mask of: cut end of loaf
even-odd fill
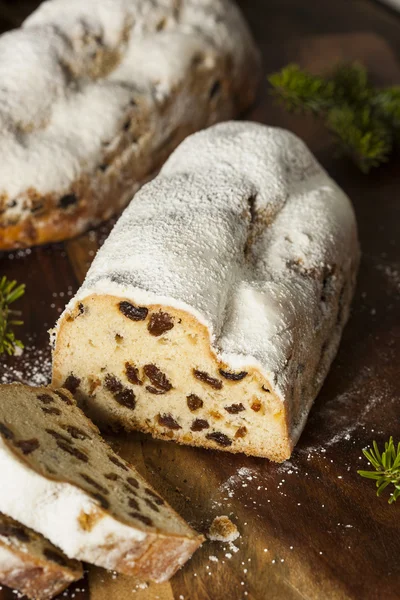
[[[253,366],[236,370],[219,360],[211,348],[208,329],[192,315],[182,310],[158,305],[142,306],[120,297],[94,294],[79,301],[65,313],[59,326],[54,353],[53,385],[71,387],[86,412],[102,427],[119,427],[151,433],[155,437],[175,441],[179,443],[269,458],[279,462],[289,458],[292,448],[288,428],[288,416],[286,406],[274,391],[272,384]]]

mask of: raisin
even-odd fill
[[[193,412],[199,409],[203,406],[203,402],[201,398],[195,394],[191,394],[187,396],[187,404],[190,410]]]
[[[231,373],[220,369],[219,372],[223,377],[229,380],[235,381],[239,381],[245,378],[248,373],[244,371],[237,373]]]
[[[8,538],[15,538],[22,543],[26,543],[30,542],[30,537],[26,531],[20,526],[11,524],[4,523],[0,525],[0,536]]]
[[[15,436],[14,436],[13,432],[5,425],[6,424],[0,423],[0,434],[1,434],[6,438],[4,439],[13,440]]]
[[[73,425],[65,425],[61,426],[75,439],[78,439],[83,441],[89,439],[91,439],[89,435],[86,432],[79,428]]]
[[[129,514],[131,517],[140,521],[146,525],[149,526],[153,526],[153,521],[148,517],[138,512],[133,512]]]
[[[200,380],[214,388],[219,390],[222,389],[223,385],[221,381],[217,379],[212,377],[207,373],[203,371],[200,371],[196,369],[193,369],[193,373],[196,378]]]
[[[54,392],[62,401],[68,405],[73,405],[74,403],[72,399],[66,394],[60,390],[55,390]]]
[[[62,196],[59,200],[59,205],[62,209],[66,209],[70,206],[75,205],[78,201],[78,199],[76,195],[72,193]]]
[[[244,426],[240,427],[239,427],[235,434],[235,438],[244,438],[247,433],[247,428]]]
[[[121,313],[128,318],[134,321],[140,321],[145,320],[148,314],[148,309],[144,307],[137,307],[130,303],[126,301],[121,301],[118,306]]]
[[[73,442],[69,438],[58,432],[52,429],[45,429],[46,432],[54,438],[60,440],[61,440],[67,443],[71,443]]]
[[[201,419],[195,419],[192,424],[191,429],[193,431],[201,431],[204,429],[205,429],[209,428],[209,424],[207,420]]]
[[[49,407],[43,406],[45,407],[41,407],[42,411],[47,414],[56,415],[61,415],[62,413],[62,412],[59,408],[55,407]]]
[[[147,495],[149,495],[154,502],[159,505],[163,505],[165,501],[152,490],[148,488],[145,488],[144,491]]]
[[[27,440],[22,440],[16,443],[16,446],[21,449],[21,450],[25,456],[26,455],[30,454],[39,448],[40,446],[39,440],[35,438]]]
[[[210,99],[214,98],[219,92],[221,88],[221,84],[219,80],[216,80],[213,84],[210,90],[209,95]]]
[[[132,487],[137,489],[139,488],[139,484],[137,480],[136,479],[132,477],[128,477],[127,480],[128,484]]]
[[[150,500],[146,498],[145,501],[145,502],[153,511],[158,512],[159,512],[159,508]]]
[[[152,386],[146,386],[146,390],[150,393],[156,395],[162,395],[166,393],[165,390],[155,388]]]
[[[147,327],[150,334],[157,337],[170,330],[174,327],[174,320],[172,316],[165,312],[160,311],[152,314]]]
[[[68,444],[61,440],[57,440],[57,444],[59,448],[70,454],[79,460],[86,463],[89,462],[88,456],[78,449]]]
[[[226,406],[224,407],[227,412],[231,414],[236,414],[245,410],[245,408],[242,403],[238,403],[240,404],[233,404],[229,406]]]
[[[98,493],[93,493],[92,496],[94,499],[98,500],[98,501],[103,509],[107,509],[111,506],[110,505],[109,501],[100,494]]]
[[[78,312],[79,310],[78,316],[82,315],[83,313],[84,315],[85,309],[85,305],[84,307],[83,303],[79,303],[78,306]]]
[[[134,498],[129,498],[128,501],[129,506],[134,509],[137,510],[139,510],[139,505],[136,499]]]
[[[259,412],[261,409],[262,405],[260,401],[258,399],[251,404],[251,409],[255,412]]]
[[[148,364],[144,366],[144,371],[145,375],[149,378],[153,386],[165,392],[171,391],[172,386],[165,374],[154,364]]]
[[[117,474],[113,473],[109,473],[104,475],[106,479],[113,481],[115,481],[119,479],[119,476]]]
[[[172,416],[171,414],[162,414],[164,415],[159,414],[158,417],[158,423],[163,426],[173,430],[177,430],[181,429],[181,427],[178,423]]]
[[[144,383],[140,380],[139,375],[139,370],[132,364],[126,361],[125,366],[125,371],[128,381],[133,384],[137,385],[141,385]]]
[[[63,387],[73,394],[75,393],[81,382],[80,378],[77,377],[72,374],[70,374],[67,378],[62,386]]]
[[[124,389],[124,390],[115,394],[114,395],[115,400],[121,405],[126,407],[132,410],[135,408],[136,404],[136,400],[134,392],[130,389]]]
[[[46,393],[36,396],[42,403],[47,405],[55,402],[54,398],[50,395]]]
[[[122,486],[128,494],[132,494],[137,495],[137,491],[131,488],[126,482],[122,482]]]
[[[127,466],[115,456],[113,455],[108,455],[108,457],[111,462],[125,471],[127,471],[129,470]]]
[[[206,438],[213,441],[219,445],[225,447],[232,445],[232,440],[228,439],[230,438],[224,434],[220,432],[214,432],[206,435]]]
[[[85,480],[87,483],[101,492],[107,495],[109,494],[109,490],[108,489],[104,487],[85,473],[80,473],[81,478]]]
[[[56,563],[60,565],[61,566],[67,566],[67,562],[63,556],[57,552],[52,549],[48,548],[45,548],[43,552],[44,556],[51,561]]]
[[[123,386],[120,380],[117,379],[114,375],[108,374],[105,376],[104,383],[104,387],[113,394],[116,393],[123,391]]]
[[[270,393],[270,389],[266,388],[263,384],[262,389],[262,390],[268,393]]]

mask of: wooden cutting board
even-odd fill
[[[305,139],[317,156],[353,200],[358,218],[363,254],[356,297],[337,359],[315,404],[305,430],[291,460],[279,466],[265,460],[177,446],[172,443],[155,441],[141,434],[111,439],[117,451],[130,460],[193,526],[204,533],[215,516],[228,514],[240,529],[241,537],[231,546],[208,541],[168,584],[150,585],[90,567],[85,579],[62,596],[68,599],[117,600],[347,600],[397,600],[400,596],[400,504],[389,506],[385,498],[376,498],[373,483],[360,478],[355,471],[367,465],[360,450],[374,439],[382,443],[392,434],[400,441],[400,252],[399,243],[400,204],[399,157],[367,177],[345,161],[334,160],[330,138],[319,124],[301,117],[288,115],[270,99],[265,81],[258,104],[247,118],[289,128]],[[266,74],[292,60],[317,71],[333,65],[339,59],[360,59],[370,68],[376,81],[400,84],[400,72],[395,53],[400,51],[400,18],[372,2],[344,0],[294,0],[282,1],[243,0],[241,4],[263,52]],[[4,254],[0,259],[0,273],[27,284],[27,293],[20,303],[25,321],[22,335],[27,347],[23,357],[2,360],[1,381],[19,380],[40,383],[51,373],[46,330],[54,324],[66,301],[76,291],[95,252],[109,231],[110,223],[73,241],[30,251]],[[30,3],[7,1],[4,14],[0,3],[0,13],[11,27],[10,14],[15,14],[14,24],[19,22]],[[0,600],[13,600],[16,595],[4,588],[0,593]]]

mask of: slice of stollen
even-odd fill
[[[57,548],[40,535],[10,518],[0,513],[0,582],[5,585],[17,590],[30,598],[37,600],[48,600],[59,594],[74,581],[79,580],[83,574],[82,566],[78,561],[70,560]]]
[[[45,536],[65,552],[68,557],[75,558],[126,574],[135,574],[157,581],[165,581],[187,560],[202,542],[202,538],[185,523],[146,482],[133,467],[116,455],[100,436],[96,427],[84,416],[69,392],[13,384],[0,386],[0,471],[2,475],[2,488],[0,496],[0,511],[10,516]]]

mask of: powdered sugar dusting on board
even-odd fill
[[[51,374],[52,364],[50,347],[38,348],[33,345],[27,345],[20,356],[9,357],[6,363],[2,365],[2,371],[0,377],[0,382],[3,384],[17,382],[33,386],[44,386],[49,384],[51,380]]]
[[[377,270],[384,274],[385,278],[394,289],[400,292],[400,266],[396,263],[394,264],[379,264],[376,266]]]
[[[306,453],[320,452],[324,453],[329,448],[335,445],[351,439],[353,435],[363,427],[370,412],[383,403],[390,402],[391,395],[384,381],[380,381],[379,376],[372,367],[363,367],[346,390],[325,403],[320,411],[316,412],[313,422],[319,420],[321,426],[311,428],[318,431],[318,437],[323,439],[320,444],[310,444],[300,445],[299,451]],[[325,428],[329,428],[329,435],[326,435]],[[365,394],[365,389],[369,390],[368,395]],[[379,386],[375,384],[379,380]]]

